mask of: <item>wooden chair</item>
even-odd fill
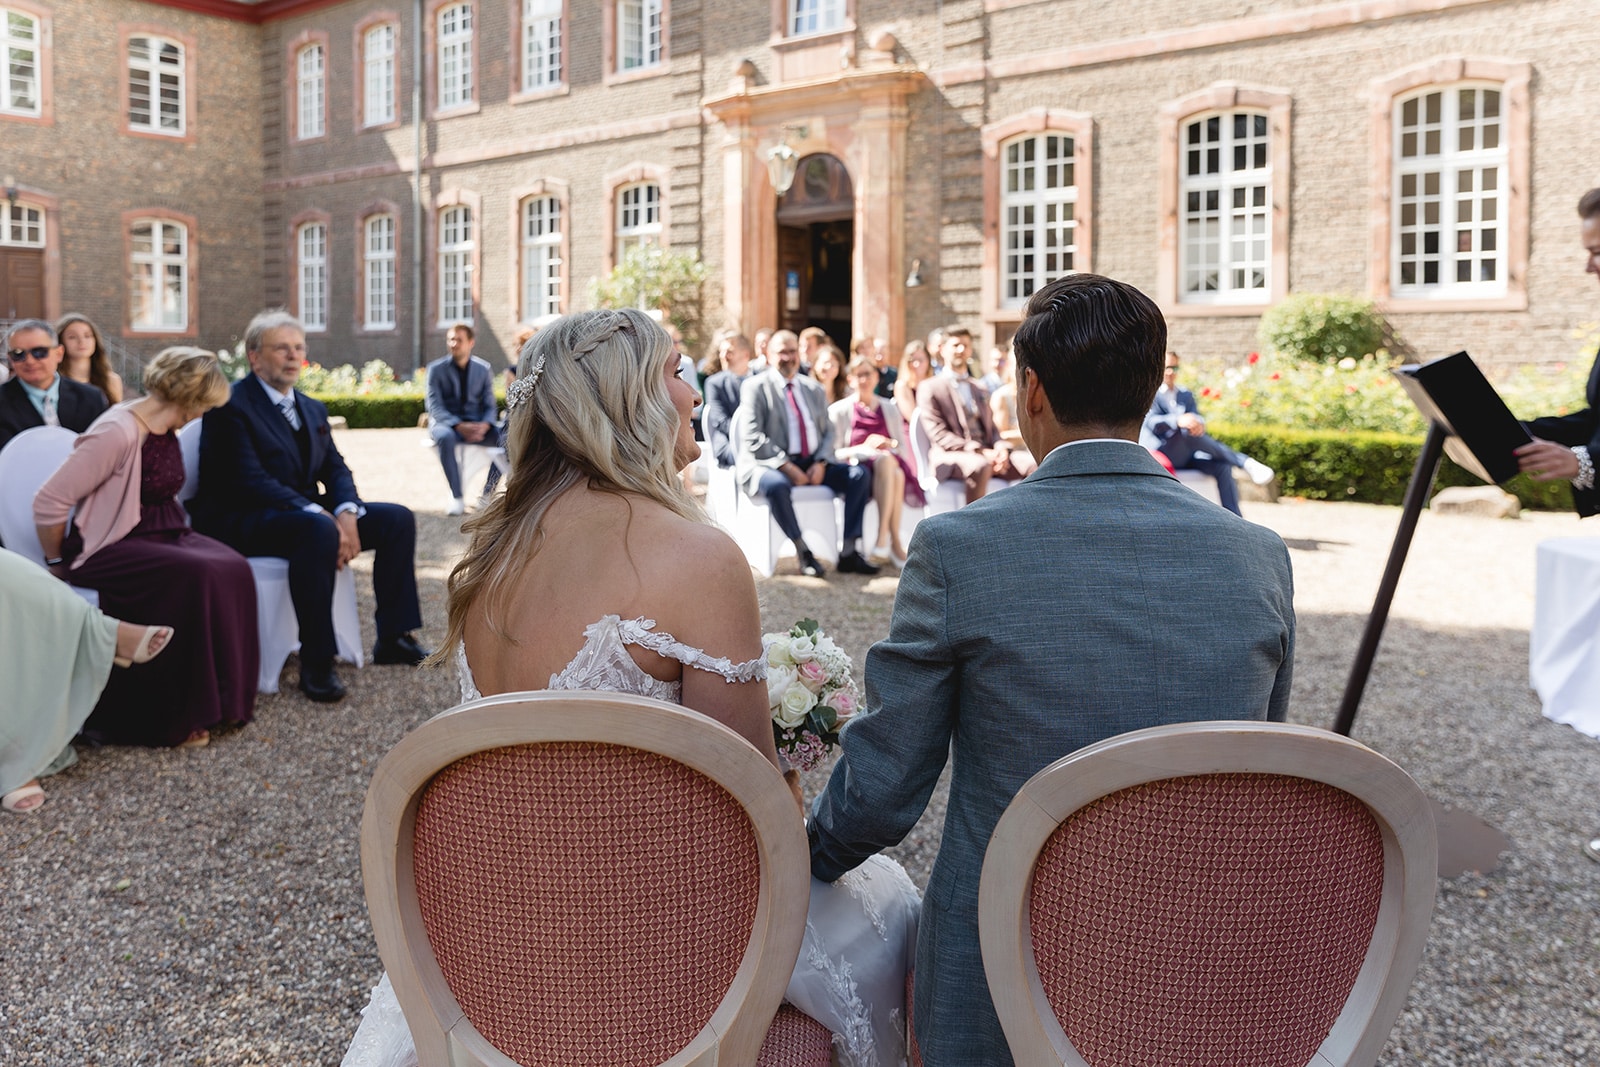
[[[1024,786],[1001,817],[986,853],[979,897],[980,946],[991,993],[1013,1055],[1019,1064],[1310,1067],[1374,1064],[1407,995],[1426,942],[1436,883],[1438,841],[1426,796],[1399,767],[1357,742],[1325,731],[1290,725],[1232,721],[1179,724],[1131,732],[1082,749],[1042,770]]]
[[[366,895],[378,946],[424,1067],[510,1067],[554,1062],[612,1067],[745,1067],[750,1064],[827,1067],[832,1044],[827,1030],[792,1009],[777,1010],[801,947],[809,890],[807,846],[791,793],[774,767],[735,733],[695,711],[645,698],[603,693],[545,692],[491,696],[442,713],[407,736],[378,765],[366,799],[361,849]]]

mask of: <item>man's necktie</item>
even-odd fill
[[[46,395],[43,400],[43,420],[45,426],[59,427],[60,423],[56,402],[52,397]]]
[[[788,404],[795,414],[799,431],[799,444],[802,456],[810,456],[812,451],[807,430],[806,419],[795,394],[793,383],[784,386]]]
[[[294,431],[298,431],[300,427],[300,422],[293,398],[292,396],[278,401],[278,407],[286,420]]]

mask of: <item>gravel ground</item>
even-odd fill
[[[373,765],[407,730],[456,701],[454,681],[440,673],[374,666],[342,673],[351,695],[337,706],[314,705],[297,695],[292,658],[280,694],[261,697],[255,723],[200,750],[84,749],[79,765],[46,782],[49,802],[37,816],[0,816],[0,966],[8,978],[0,1010],[0,1067],[77,1064],[336,1064],[380,968],[362,898],[357,842],[361,805]],[[1570,515],[1532,515],[1512,522],[1424,515],[1354,734],[1403,765],[1436,799],[1473,811],[1508,834],[1513,846],[1495,873],[1442,880],[1427,954],[1382,1064],[1587,1064],[1600,1062],[1600,871],[1578,852],[1579,841],[1600,828],[1596,742],[1543,718],[1527,682],[1527,641],[1533,606],[1534,544],[1547,537],[1595,535]],[[1277,530],[1290,546],[1296,572],[1299,640],[1292,720],[1330,726],[1398,516],[1397,508],[1285,501],[1246,506],[1247,517]],[[405,502],[419,513],[418,569],[430,642],[439,638],[446,570],[463,547],[458,521],[443,516],[444,484],[416,431],[352,431],[336,435],[367,497]],[[886,629],[896,587],[893,577],[804,579],[789,566],[759,587],[768,630],[815,616],[858,658]],[[937,845],[944,802],[942,786],[928,813],[894,855],[924,884]],[[356,564],[364,613],[371,604],[370,556]]]

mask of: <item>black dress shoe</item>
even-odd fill
[[[307,668],[302,664],[299,687],[306,696],[315,702],[330,703],[342,700],[346,694],[346,689],[331,666],[319,670]]]
[[[841,556],[835,566],[840,573],[855,573],[869,576],[879,574],[882,568],[871,563],[858,552],[850,552]]]
[[[819,578],[824,577],[826,572],[823,566],[809,550],[805,550],[798,557],[799,570],[802,575]]]
[[[373,655],[374,663],[382,665],[397,665],[417,666],[432,653],[423,647],[408,633],[395,638],[380,640],[374,646]]]

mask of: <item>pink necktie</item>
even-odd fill
[[[806,420],[794,392],[794,387],[792,383],[785,386],[786,397],[789,405],[796,415],[799,430],[801,454],[805,456],[810,456],[811,448],[806,427]]]

